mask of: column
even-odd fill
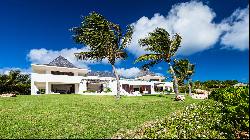
[[[79,94],[79,90],[80,92],[79,88],[79,84],[74,84],[75,88],[75,94]]]
[[[31,81],[31,95],[36,95],[37,94],[38,88],[36,86],[34,81]]]
[[[50,83],[46,82],[46,87],[45,94],[49,94],[49,84]]]
[[[155,86],[153,82],[150,86],[151,90],[151,93],[149,94],[155,94],[154,86]]]

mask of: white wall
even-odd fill
[[[60,75],[44,74],[31,73],[31,79],[36,82],[54,82],[69,83],[73,83],[71,84],[77,83],[79,84],[83,78],[82,76],[76,76]]]

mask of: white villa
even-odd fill
[[[59,56],[48,64],[31,64],[32,69],[31,78],[31,95],[43,94],[76,94],[97,95],[95,94],[102,95],[116,95],[117,87],[117,83],[114,75],[108,72],[96,72],[94,73],[87,69],[78,68],[68,61],[68,60],[61,56]],[[150,74],[146,74],[141,76],[134,79],[120,79],[121,91],[121,95],[146,94],[156,94],[164,90],[168,90],[169,91],[173,89],[173,82],[162,82],[165,78],[162,76],[158,76]]]

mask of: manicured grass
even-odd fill
[[[117,102],[113,96],[95,96],[73,95],[41,95],[39,96],[19,96],[11,98],[0,98],[0,138],[109,138],[119,130],[122,129],[132,129],[147,121],[158,119],[169,114],[169,113],[179,109],[191,103],[200,102],[200,100],[195,100],[189,97],[186,97],[186,101],[180,102],[173,101],[174,95],[168,95],[165,97],[145,96],[139,97],[123,97]]]

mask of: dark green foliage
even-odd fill
[[[216,89],[220,88],[233,87],[233,85],[237,84],[239,82],[236,80],[223,80],[225,81],[219,80],[206,80],[208,81],[200,82],[202,81],[197,81],[193,82],[194,89],[195,88],[196,88],[208,90]]]
[[[120,26],[105,19],[105,17],[98,13],[94,12],[93,12],[86,16],[85,16],[79,27],[75,27],[70,30],[73,32],[73,38],[76,43],[81,44],[82,44],[89,47],[89,51],[77,53],[75,53],[76,58],[80,60],[89,60],[100,61],[104,59],[107,59],[108,61],[112,66],[117,82],[117,97],[119,100],[120,96],[120,88],[119,77],[116,70],[115,65],[117,59],[125,59],[127,58],[127,54],[125,50],[125,49],[131,41],[133,32],[133,27],[128,25],[126,33],[123,36]]]
[[[187,81],[190,80],[191,76],[194,74],[195,70],[195,65],[190,63],[188,59],[182,59],[178,60],[176,59],[172,62],[174,62],[173,64],[173,68],[175,72],[178,79],[178,82],[183,85],[184,85],[184,81],[187,80]],[[170,72],[170,68],[168,71]]]
[[[224,138],[228,139],[243,138],[250,138],[240,132],[249,133],[249,87],[241,87],[239,88],[232,88],[218,89],[213,91],[209,96],[210,99],[197,104],[194,104],[187,107],[184,110],[178,111],[163,119],[152,122],[147,123],[140,127],[136,129],[131,131],[127,131],[119,132],[113,138],[140,138],[175,139],[215,139],[220,139]]]
[[[221,108],[224,107],[222,103],[211,100],[208,101],[190,105],[184,109],[176,112],[170,115],[163,119],[152,122],[147,123],[140,127],[132,131],[128,131],[118,132],[113,138],[136,138],[159,139],[209,139],[213,138],[215,139],[230,138],[234,138],[232,134],[229,134],[221,130],[221,126],[225,126],[230,127],[231,125],[226,123],[222,121],[223,115],[221,112]]]
[[[104,91],[105,93],[112,92],[111,88],[105,88]]]
[[[161,28],[156,28],[154,31],[154,32],[149,33],[149,37],[142,39],[139,40],[139,42],[140,46],[145,47],[145,50],[148,51],[152,52],[152,54],[146,54],[139,57],[135,62],[146,61],[148,61],[148,63],[143,65],[143,68],[148,68],[163,61],[164,61],[168,63],[171,61],[171,57],[174,56],[176,52],[180,46],[181,40],[181,36],[180,36],[177,34],[176,33],[171,41],[171,39],[169,34],[165,29]]]
[[[22,74],[21,71],[17,70],[12,70],[7,74],[0,74],[0,94],[7,93],[14,93],[20,95],[29,95],[30,93],[30,76],[27,74]]]
[[[179,95],[178,86],[178,82],[176,77],[175,72],[172,67],[171,63],[170,63],[173,56],[175,56],[176,52],[177,52],[178,48],[180,48],[181,41],[182,39],[180,35],[176,34],[175,34],[173,38],[170,38],[170,36],[168,32],[165,29],[161,28],[156,28],[154,31],[149,33],[148,37],[139,40],[139,42],[140,46],[145,48],[145,51],[149,51],[149,54],[145,54],[139,57],[135,60],[135,63],[145,61],[147,61],[147,63],[142,66],[143,69],[147,69],[161,62],[166,62],[169,66],[170,67],[174,85],[173,84],[175,94],[177,98],[178,93]]]
[[[75,27],[70,30],[74,33],[73,38],[76,43],[83,44],[87,46],[89,46],[89,52],[83,52],[77,53],[75,54],[77,58],[82,60],[85,59],[89,59],[93,60],[100,61],[106,58],[108,59],[110,64],[114,65],[116,59],[124,59],[128,56],[127,55],[124,49],[127,47],[131,40],[132,35],[133,31],[133,27],[132,26],[128,26],[127,28],[127,32],[123,36],[119,25],[111,22],[105,19],[105,17],[95,12],[91,12],[89,16],[85,16],[82,22],[80,27]]]
[[[88,91],[83,91],[83,93],[95,93],[97,91],[93,90],[86,90]]]
[[[231,88],[219,89],[212,91],[210,95],[209,94],[209,98],[220,102],[224,105],[222,109],[223,113],[228,114],[224,116],[223,121],[234,125],[233,126],[232,132],[233,130],[235,133],[239,131],[248,131],[249,133],[249,89],[248,87],[244,87],[232,88],[234,87]]]
[[[177,77],[178,81],[179,84],[183,86],[185,81],[187,82],[188,89],[189,93],[190,96],[191,94],[191,89],[192,91],[191,82],[191,76],[194,74],[195,70],[195,65],[190,63],[188,59],[183,59],[177,60],[175,59],[174,61],[173,68]],[[170,69],[167,71],[171,72],[171,69]],[[185,90],[185,87],[181,88],[183,89],[184,88]],[[186,93],[186,90],[183,91]],[[182,92],[181,90],[180,92]]]
[[[179,92],[182,93],[188,92],[188,87],[185,85],[181,86],[179,86]]]

